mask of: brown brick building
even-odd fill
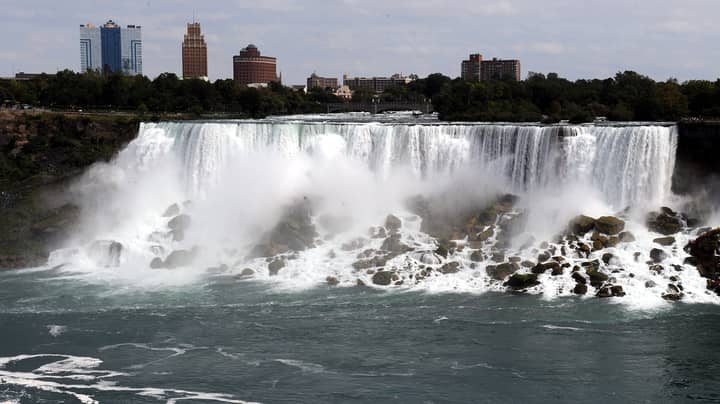
[[[483,60],[482,54],[471,54],[468,60],[462,61],[461,68],[461,79],[469,81],[488,81],[497,80],[505,78],[510,78],[517,81],[521,81],[521,65],[519,60],[505,60],[494,58],[491,60]]]
[[[258,48],[254,45],[250,44],[245,48],[241,50],[239,54],[233,57],[233,78],[237,83],[245,85],[254,84],[265,84],[278,81],[276,70],[277,61],[275,57],[262,56]]]
[[[199,78],[207,80],[208,76],[207,59],[207,48],[199,23],[187,23],[187,29],[182,46],[182,77],[186,79],[189,78]]]

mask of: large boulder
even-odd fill
[[[656,263],[660,263],[664,261],[668,256],[666,252],[661,249],[655,248],[653,248],[650,252],[650,256],[653,262]]]
[[[650,213],[647,218],[647,225],[649,230],[665,235],[670,235],[675,234],[683,230],[684,224],[682,217],[668,208],[662,208],[660,212]]]
[[[401,228],[402,224],[401,220],[395,216],[391,214],[386,217],[385,224],[385,228],[390,232],[396,232]]]
[[[391,236],[385,239],[381,247],[381,249],[389,252],[401,254],[412,250],[413,249],[401,242],[401,238],[399,234],[392,234]]]
[[[174,241],[183,241],[185,237],[185,233],[191,224],[191,219],[189,215],[182,214],[175,217],[169,221],[167,225],[171,229],[171,233]]]
[[[591,217],[583,215],[579,215],[571,221],[569,225],[569,229],[572,234],[579,235],[583,235],[593,229],[595,225],[595,219]]]
[[[186,266],[191,265],[198,253],[198,248],[196,247],[190,250],[176,250],[171,252],[164,261],[157,257],[152,260],[150,267],[154,269],[173,269]]]
[[[720,228],[715,229],[705,232],[692,241],[690,241],[684,250],[691,255],[693,259],[688,261],[689,264],[695,265],[701,275],[712,280],[716,280],[720,272]]]
[[[625,223],[624,221],[613,216],[604,216],[599,218],[595,222],[595,228],[601,233],[609,235],[616,235],[623,231],[625,227]]]
[[[486,273],[492,278],[496,280],[504,280],[510,275],[517,271],[517,267],[510,263],[503,263],[499,265],[491,265],[486,267]]]
[[[537,279],[537,274],[513,274],[504,285],[512,289],[517,290],[527,289],[528,288],[539,285],[540,283]]]
[[[170,205],[165,211],[162,216],[165,217],[172,217],[176,216],[180,214],[180,207],[177,203],[173,203],[175,204]]]
[[[278,258],[273,260],[268,264],[268,271],[270,276],[275,276],[278,274],[279,270],[285,267],[285,261],[282,259]]]
[[[391,272],[387,271],[380,271],[376,273],[375,273],[372,278],[372,282],[377,285],[384,286],[390,285],[392,281],[392,277],[393,275]]]

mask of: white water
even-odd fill
[[[420,250],[435,249],[435,240],[420,231],[421,219],[405,209],[405,200],[415,195],[442,195],[449,207],[478,204],[501,192],[521,195],[519,207],[527,211],[528,233],[537,243],[521,250],[516,246],[508,255],[536,258],[538,244],[561,231],[572,217],[581,213],[597,217],[632,207],[627,228],[637,236],[637,241],[611,249],[626,272],[615,276],[628,294],[622,301],[640,304],[659,304],[669,276],[681,277],[688,301],[717,301],[705,292],[704,281],[690,266],[681,271],[669,269],[661,275],[651,273],[645,261],[657,235],[647,231],[640,220],[646,212],[672,202],[670,188],[677,138],[674,127],[654,126],[603,127],[587,126],[569,128],[501,125],[425,125],[366,123],[318,123],[282,121],[141,124],[139,135],[112,163],[94,166],[74,190],[83,207],[83,224],[66,248],[53,253],[50,264],[85,273],[84,278],[152,286],[189,283],[208,276],[205,268],[226,264],[231,275],[249,267],[255,271],[253,279],[263,279],[287,288],[308,288],[324,283],[327,276],[337,277],[341,286],[354,286],[358,279],[369,285],[371,275],[351,269],[359,251],[380,246],[382,239],[365,240],[359,249],[343,252],[340,245],[359,237],[367,237],[369,227],[382,225],[387,214],[394,213],[403,220],[402,241]],[[265,259],[247,260],[243,258],[261,236],[276,224],[286,206],[305,197],[314,202],[314,218],[326,215],[351,219],[348,228],[333,236],[318,223],[318,246],[298,254],[276,277],[269,276]],[[479,292],[504,289],[501,283],[489,279],[484,270],[487,261],[470,270],[469,249],[453,258],[464,266],[457,274],[430,277],[411,287],[435,291]],[[148,267],[153,257],[165,258],[172,250],[185,249],[199,245],[200,253],[193,266],[171,270],[153,270]],[[191,215],[192,225],[182,242],[171,241],[163,212],[172,203],[180,203],[183,212]],[[101,267],[88,250],[95,240],[115,240],[123,245],[119,266]],[[550,297],[570,295],[574,283],[568,274],[555,277],[541,275],[542,285],[532,290]],[[418,269],[417,253],[396,257],[387,265],[409,273]],[[681,265],[685,255],[681,249],[692,235],[678,235],[678,248],[664,248],[671,256],[667,263]],[[652,289],[644,286],[649,279],[658,285]],[[643,252],[637,263],[634,252]]]

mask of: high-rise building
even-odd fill
[[[239,54],[233,57],[233,78],[237,83],[245,85],[256,84],[266,84],[278,81],[277,72],[277,61],[275,57],[262,56],[258,48],[250,43],[247,47],[242,49]]]
[[[205,42],[204,37],[201,33],[201,28],[199,22],[187,23],[187,32],[184,37],[182,45],[182,78],[198,78],[208,80],[207,53],[207,46]]]
[[[307,79],[307,89],[309,90],[313,88],[319,88],[324,89],[328,88],[337,89],[338,87],[338,78],[331,78],[321,77],[314,73]]]
[[[495,58],[491,60],[483,60],[482,54],[471,54],[468,60],[462,61],[461,68],[461,77],[463,80],[476,82],[481,81],[489,81],[510,78],[517,81],[521,81],[521,65],[519,60],[503,60]]]
[[[475,82],[480,81],[481,74],[482,56],[481,54],[471,54],[468,60],[462,61],[461,68],[461,76],[462,80]]]
[[[90,24],[80,25],[80,43],[81,65],[81,72],[94,71],[106,73],[120,73],[128,75],[137,75],[142,74],[142,50],[141,27],[133,25],[122,28],[110,19],[107,23],[100,27]]]
[[[384,92],[386,88],[397,85],[404,85],[413,81],[413,78],[404,76],[400,74],[395,74],[390,77],[349,77],[346,75],[343,76],[343,84],[349,87],[352,91],[356,91],[362,89],[368,90],[376,93],[380,93]]]

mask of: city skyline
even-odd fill
[[[321,71],[332,78],[347,75],[384,76],[393,72],[424,76],[435,71],[455,78],[460,75],[459,64],[471,52],[480,50],[485,54],[523,60],[523,71],[554,72],[571,79],[609,77],[622,70],[634,70],[660,80],[675,76],[679,79],[717,79],[720,74],[720,51],[715,44],[720,37],[720,28],[714,25],[712,16],[720,12],[720,4],[706,0],[679,1],[661,0],[651,5],[628,5],[618,0],[576,3],[563,0],[554,0],[538,4],[528,0],[483,2],[459,1],[450,4],[437,0],[387,2],[346,0],[338,2],[314,1],[305,8],[298,0],[273,0],[251,5],[247,2],[230,1],[219,4],[198,4],[189,1],[137,0],[121,4],[71,0],[59,11],[48,0],[39,0],[33,6],[9,4],[0,21],[18,40],[6,42],[0,49],[0,76],[11,76],[18,71],[35,72],[68,69],[79,71],[77,24],[114,20],[122,24],[132,23],[143,26],[143,73],[152,78],[163,72],[181,73],[181,52],[166,52],[171,47],[176,49],[192,16],[202,23],[207,42],[213,46],[208,49],[209,78],[232,78],[231,56],[248,43],[255,43],[266,53],[278,57],[278,72],[288,84],[304,83],[310,71]]]

